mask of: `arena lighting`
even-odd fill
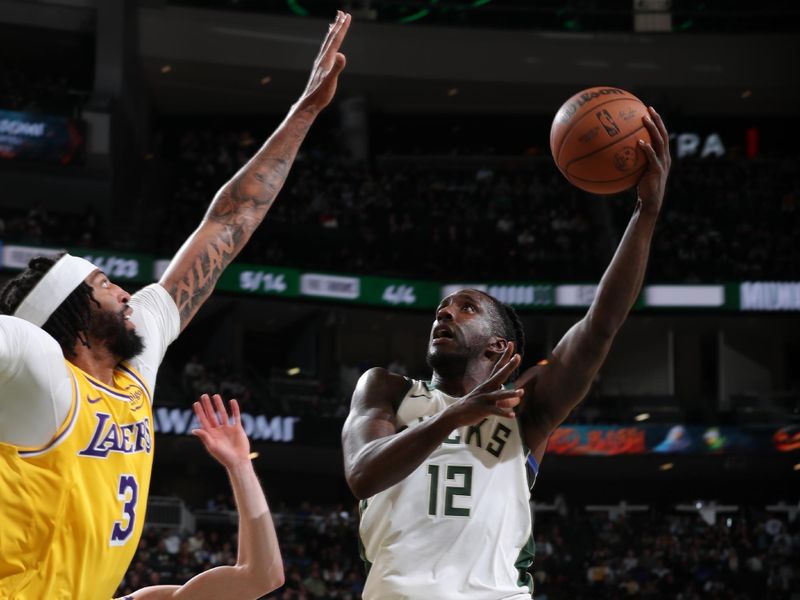
[[[667,471],[673,469],[674,467],[674,463],[668,462],[669,463],[664,463],[659,466],[659,470],[663,471]]]
[[[648,420],[650,418],[650,414],[648,413],[641,413],[637,415],[634,418],[635,421],[640,422]]]
[[[251,460],[253,460],[259,457],[259,452],[253,451],[255,452],[251,452],[248,457]]]
[[[291,376],[295,376],[299,374],[300,374],[301,370],[299,367],[292,367],[287,370],[287,375]]]
[[[160,71],[162,74],[166,74],[172,71],[172,69],[171,65],[167,64],[166,64],[161,67]]]
[[[271,81],[271,76],[265,76],[260,79],[260,84],[262,85],[266,85],[270,83]]]

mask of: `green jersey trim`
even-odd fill
[[[372,564],[367,558],[364,544],[359,529],[358,536],[358,545],[359,555],[365,566],[365,574],[369,574]],[[358,508],[359,510],[359,523],[363,517],[363,513],[366,509],[368,504],[368,500],[364,499],[359,502]]]
[[[533,563],[535,552],[535,544],[532,532],[527,542],[522,548],[514,565],[520,575],[516,584],[520,587],[526,587],[531,594],[533,593],[533,578],[529,570]]]

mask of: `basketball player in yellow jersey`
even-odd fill
[[[172,260],[162,279],[131,296],[108,280],[103,272],[83,259],[65,255],[56,260],[43,257],[32,259],[28,268],[0,291],[0,554],[0,600],[109,599],[123,575],[140,538],[148,494],[154,442],[151,413],[151,394],[159,365],[169,345],[186,326],[210,294],[223,269],[237,256],[275,200],[301,143],[319,112],[331,101],[345,60],[339,49],[349,26],[350,16],[340,12],[327,33],[303,94],[280,126],[257,153],[216,195],[201,223]]]
[[[239,517],[237,565],[216,567],[194,577],[183,585],[161,585],[142,589],[120,600],[256,600],[284,584],[283,566],[276,534],[268,506],[249,457],[250,445],[241,424],[237,400],[231,400],[231,420],[219,395],[213,397],[213,405],[207,394],[203,395],[200,402],[195,402],[194,409],[201,428],[192,432],[201,439],[211,455],[225,466],[232,484]]]

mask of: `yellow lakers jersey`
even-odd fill
[[[113,386],[107,386],[67,361],[74,384],[71,411],[56,436],[44,448],[22,448],[0,443],[0,600],[110,600],[122,579],[138,545],[143,526],[150,482],[154,441],[150,390],[137,372],[124,362],[115,370]]]

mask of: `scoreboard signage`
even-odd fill
[[[217,289],[248,294],[294,297],[298,295],[300,271],[293,269],[234,263],[223,272],[217,285]]]
[[[68,250],[71,254],[82,257],[91,262],[106,273],[112,280],[125,281],[148,282],[152,281],[153,265],[153,259],[150,255],[131,253],[116,253],[84,249],[69,248]]]
[[[740,294],[741,310],[746,311],[800,311],[800,282],[743,282],[740,287]]]
[[[660,454],[690,454],[694,455],[713,454],[723,455],[778,452],[782,453],[800,451],[800,428],[793,426],[779,428],[766,426],[762,427],[713,427],[689,426],[680,424],[668,425],[647,425],[617,426],[588,426],[584,425],[562,426],[552,434],[546,451],[553,454],[579,456],[604,456]]]
[[[81,154],[84,145],[83,122],[62,117],[21,112],[0,110],[0,158],[11,159],[23,159],[66,164],[73,162]]]
[[[442,298],[460,289],[469,288],[481,290],[522,311],[553,310],[582,310],[590,305],[597,292],[597,283],[567,283],[540,281],[467,281],[459,283],[379,277],[338,273],[305,272],[298,269],[253,264],[233,263],[222,273],[216,290],[240,294],[312,299],[322,301],[405,309],[434,310]],[[681,310],[721,312],[750,311],[800,311],[800,281],[750,281],[719,284],[654,284],[645,286],[633,309],[654,311]],[[89,259],[116,280],[142,282],[158,281],[170,262],[165,259],[156,259],[151,255],[71,248],[69,252]],[[65,249],[5,244],[0,239],[0,264],[2,268],[25,269],[30,258],[41,255],[54,256]]]

